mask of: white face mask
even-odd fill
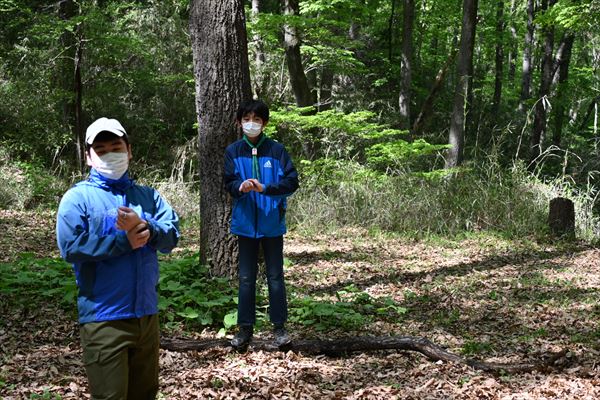
[[[242,129],[245,134],[249,137],[255,137],[259,135],[262,131],[262,124],[257,123],[253,122],[246,122],[242,124]]]
[[[129,152],[110,152],[100,156],[97,155],[93,152],[91,152],[91,165],[103,176],[110,179],[119,179],[124,175],[128,168],[129,156]]]

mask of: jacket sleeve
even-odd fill
[[[286,197],[291,195],[298,189],[299,185],[298,174],[293,164],[289,155],[285,149],[282,150],[280,161],[281,170],[280,173],[282,176],[279,182],[266,185],[264,190],[264,194],[274,197]]]
[[[234,198],[239,198],[243,196],[247,195],[247,193],[243,193],[238,190],[243,181],[239,173],[236,168],[231,152],[227,149],[225,153],[224,162],[223,181],[226,191],[230,193]]]
[[[76,192],[70,190],[63,197],[58,208],[56,226],[57,242],[62,258],[71,263],[77,263],[89,261],[99,261],[123,255],[132,251],[131,247],[126,235],[121,233],[116,233],[103,236],[89,232],[89,223],[85,203]]]
[[[172,208],[160,195],[157,191],[153,189],[153,199],[155,206],[155,212],[153,216],[147,219],[150,228],[151,234],[148,244],[153,248],[163,253],[169,253],[177,244],[180,236],[179,231],[179,221],[178,216]]]

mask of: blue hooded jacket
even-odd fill
[[[224,184],[226,189],[232,196],[234,200],[231,222],[231,233],[249,238],[274,237],[281,236],[286,232],[285,213],[287,205],[286,198],[292,194],[299,186],[297,172],[287,152],[282,144],[265,137],[257,149],[258,168],[259,174],[258,181],[264,185],[264,191],[260,193],[253,191],[244,194],[238,190],[244,180],[254,178],[253,174],[252,147],[242,139],[231,144],[226,148],[224,166]]]
[[[62,257],[73,264],[78,287],[78,307],[80,323],[137,318],[158,313],[158,298],[157,287],[159,275],[157,251],[168,253],[176,246],[179,236],[177,215],[167,202],[152,188],[135,184],[126,174],[118,180],[107,179],[92,168],[88,180],[80,182],[66,192],[59,205],[56,228],[58,245]],[[139,249],[132,250],[125,232],[116,229],[117,211],[120,206],[130,207],[147,222],[151,233],[148,243]]]

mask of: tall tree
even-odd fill
[[[311,106],[316,103],[316,98],[314,93],[309,86],[307,77],[303,67],[302,58],[300,50],[301,42],[298,30],[294,23],[294,17],[299,15],[299,0],[281,0],[282,11],[284,15],[288,16],[290,21],[284,25],[284,45],[291,86],[294,94],[297,106],[302,107]]]
[[[472,71],[474,42],[476,29],[478,0],[463,0],[463,13],[460,44],[457,65],[457,82],[454,97],[449,136],[449,141],[450,147],[446,156],[445,168],[450,168],[455,167],[461,164],[463,159],[465,128],[465,117],[467,106],[467,98],[469,91],[470,71]]]
[[[516,0],[511,0],[510,15],[508,19],[509,23],[510,41],[507,64],[508,64],[508,80],[513,82],[516,75],[516,60],[518,56],[518,49],[517,42],[518,38],[515,18],[514,18],[516,7]]]
[[[554,24],[550,23],[543,26],[544,39],[540,83],[536,105],[531,137],[530,140],[530,164],[531,168],[535,168],[539,155],[540,157],[542,143],[547,127],[547,109],[549,102],[547,98],[550,92],[554,70],[554,60],[553,56],[554,44],[554,37],[555,29]],[[542,12],[546,11],[555,4],[557,0],[542,0]]]
[[[230,197],[223,188],[223,156],[226,146],[238,138],[239,131],[235,123],[235,113],[240,101],[250,99],[252,95],[250,80],[244,9],[244,2],[240,0],[223,1],[219,0],[193,0],[191,8],[190,23],[196,87],[196,104],[198,124],[200,200],[201,228],[200,247],[201,263],[208,263],[212,274],[216,276],[234,275],[235,271],[237,252],[234,238],[229,234],[229,224],[231,209]]]
[[[411,82],[413,51],[413,32],[415,13],[415,5],[414,0],[403,0],[403,31],[400,74],[401,72],[401,79],[399,99],[400,125],[400,129],[410,129],[410,124]]]
[[[568,75],[571,56],[575,36],[570,33],[565,34],[557,51],[556,60],[556,65],[557,71],[555,75],[555,80],[557,85],[556,94],[556,98],[554,110],[554,127],[552,139],[552,144],[558,147],[561,147],[562,133],[564,123],[566,96],[566,87],[568,79]]]
[[[527,25],[523,50],[522,71],[522,82],[519,106],[519,111],[524,111],[525,107],[525,103],[531,96],[532,65],[532,55],[534,39],[534,26],[535,0],[527,0]]]
[[[262,39],[260,34],[255,33],[253,37],[254,46],[254,65],[255,67],[254,92],[257,98],[263,98],[263,96],[269,83],[270,75],[265,69],[266,56],[264,51]],[[262,0],[252,0],[252,6],[251,10],[253,19],[258,19],[261,11]]]
[[[493,115],[497,114],[500,108],[501,97],[502,93],[503,71],[504,51],[503,42],[505,21],[504,23],[504,1],[502,0],[497,1],[496,22],[496,39],[497,41],[495,47],[495,77],[494,92],[492,106],[492,111]]]
[[[71,129],[74,145],[75,143],[75,158],[78,170],[85,171],[84,155],[85,147],[83,134],[82,113],[82,91],[81,68],[82,48],[81,25],[77,24],[73,30],[66,29],[61,36],[61,43],[64,50],[62,57],[63,61],[61,65],[60,77],[63,94],[62,108],[63,114],[63,123]],[[63,0],[58,3],[58,13],[61,20],[68,21],[74,18],[78,13],[78,6],[74,0]]]

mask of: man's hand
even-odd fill
[[[132,249],[136,249],[144,246],[148,241],[150,237],[150,231],[148,227],[147,223],[142,221],[142,222],[135,226],[134,228],[127,231],[127,237],[132,248]]]
[[[128,232],[133,228],[144,222],[141,219],[133,209],[124,206],[120,206],[118,210],[118,217],[116,225],[117,228]]]

